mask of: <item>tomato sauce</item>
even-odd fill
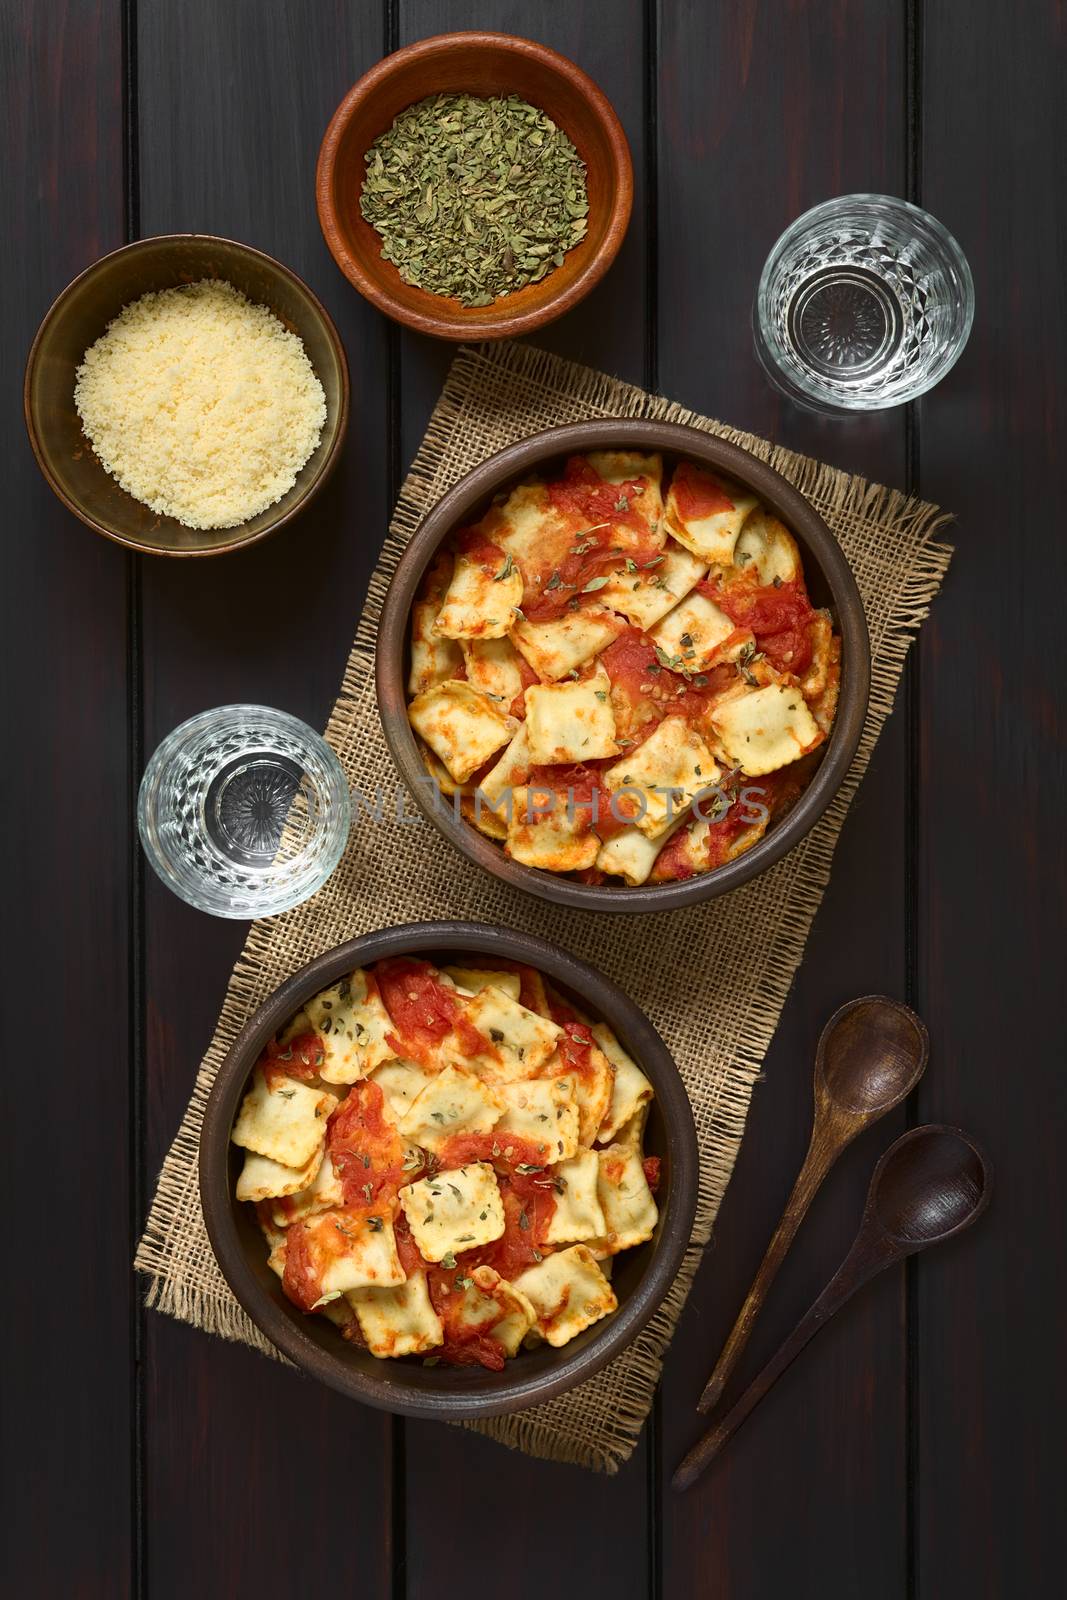
[[[735,503],[726,492],[722,484],[715,477],[686,461],[682,461],[677,465],[672,481],[672,491],[675,506],[683,522],[703,521],[716,514],[732,511],[735,507]]]
[[[496,1166],[499,1172],[507,1172],[518,1166],[545,1166],[549,1160],[548,1143],[540,1145],[535,1141],[513,1133],[459,1133],[446,1140],[439,1153],[440,1167],[445,1170],[463,1166],[472,1162],[488,1162]]]
[[[635,627],[630,627],[602,652],[600,660],[611,682],[611,696],[619,734],[637,743],[647,736],[687,691],[687,680],[662,665],[652,641]]]
[[[466,1272],[480,1265],[489,1265],[503,1278],[511,1280],[543,1257],[547,1250],[544,1238],[556,1206],[555,1192],[548,1174],[501,1174],[497,1177],[505,1214],[505,1231],[501,1237],[489,1244],[472,1249],[457,1256],[457,1262]]]
[[[539,575],[540,583],[526,582],[522,610],[530,621],[547,621],[581,605],[597,606],[596,589],[585,595],[587,585],[621,567],[623,556],[640,564],[659,555],[659,542],[637,502],[646,484],[639,478],[616,484],[604,481],[584,458],[574,457],[567,462],[563,478],[545,485],[549,504],[573,526],[573,543],[555,567]]]
[[[468,561],[478,564],[496,576],[507,563],[506,552],[498,545],[491,541],[479,527],[471,527],[459,531],[455,537],[455,547]]]
[[[363,1079],[353,1085],[347,1097],[330,1118],[327,1126],[326,1147],[341,1183],[345,1204],[350,1205],[371,1205],[380,1199],[392,1201],[399,1187],[410,1179],[403,1166],[406,1148],[395,1127],[384,1115],[384,1097],[379,1084]]]
[[[737,626],[752,631],[758,647],[777,671],[801,675],[807,670],[812,658],[811,624],[816,618],[801,577],[778,586],[741,583],[724,586],[719,582],[702,581],[697,587],[735,622]]]
[[[282,1283],[285,1294],[303,1310],[310,1312],[321,1297],[323,1276],[333,1261],[347,1252],[352,1238],[365,1230],[368,1207],[350,1206],[330,1213],[328,1224],[322,1225],[322,1219],[314,1219],[314,1225],[302,1220],[291,1225],[286,1232],[286,1258]]]
[[[562,479],[547,483],[549,502],[562,513],[587,520],[590,525],[602,522],[628,527],[643,533],[648,531],[647,520],[636,505],[645,486],[645,479],[637,478],[619,483],[610,483],[602,479],[585,456],[575,456],[568,459]]]
[[[307,1032],[294,1038],[284,1045],[271,1040],[258,1064],[263,1073],[269,1088],[273,1089],[281,1079],[287,1077],[307,1082],[315,1080],[325,1059],[323,1040],[315,1032]]]
[[[661,1175],[661,1158],[656,1156],[648,1156],[643,1158],[642,1165],[646,1181],[650,1190],[654,1195],[658,1191]]]
[[[376,964],[374,971],[383,1004],[393,1024],[393,1030],[386,1035],[388,1043],[403,1058],[432,1063],[435,1047],[451,1030],[460,1012],[457,996],[439,981],[432,966],[427,962],[408,957],[387,958]]]

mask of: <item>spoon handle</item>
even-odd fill
[[[675,1472],[671,1483],[676,1490],[686,1489],[696,1480],[818,1331],[862,1285],[902,1256],[883,1236],[874,1236],[862,1227],[847,1256],[832,1279],[780,1348],[721,1421],[713,1427],[692,1447]]]
[[[768,1292],[816,1193],[839,1155],[859,1129],[844,1128],[838,1120],[817,1115],[808,1151],[778,1225],[769,1243],[761,1264],[713,1371],[697,1403],[697,1411],[706,1414],[715,1406],[744,1350]]]

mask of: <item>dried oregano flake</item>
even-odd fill
[[[482,306],[546,276],[586,234],[588,210],[584,163],[568,138],[545,113],[514,96],[488,99],[464,94],[439,94],[407,108],[369,148],[360,203],[363,216],[381,236],[383,256],[394,263],[404,281],[437,294],[458,298],[465,306]]]

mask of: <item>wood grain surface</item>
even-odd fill
[[[34,1597],[285,1597],[322,1591],[374,1600],[451,1600],[488,1574],[516,1600],[545,1592],[544,1550],[568,1587],[657,1600],[1041,1600],[1061,1587],[1058,1532],[1065,1394],[1059,1134],[1067,1108],[1056,941],[1067,887],[1063,686],[1063,366],[1067,329],[1062,183],[1067,22],[1057,0],[791,0],[787,6],[750,0],[225,0],[0,0],[0,116],[6,137],[3,343],[9,561],[3,708],[14,773],[4,834],[8,1037],[46,1041],[45,1094],[13,1063],[2,1176],[11,1257],[5,1359],[4,1591]],[[614,102],[635,156],[635,215],[617,262],[593,295],[536,341],[874,479],[918,489],[958,512],[957,556],[839,844],[833,880],[768,1059],[737,1168],[638,1453],[615,1479],[528,1460],[458,1429],[398,1421],[343,1403],[275,1364],[142,1310],[128,1267],[143,1208],[207,1042],[243,929],[196,915],[143,872],[131,809],[144,757],[176,722],[204,707],[249,698],[324,722],[401,475],[420,437],[453,351],[385,324],[329,259],[314,213],[314,163],[324,126],[348,86],[390,47],[454,27],[494,27],[544,41],[579,62]],[[307,517],[261,548],[208,564],[153,563],[107,546],[61,510],[37,474],[20,419],[20,372],[34,329],[54,293],[83,266],[127,237],[186,228],[219,231],[269,250],[306,277],[338,322],[353,376],[350,433],[337,475]],[[875,1158],[910,1121],[957,1121],[984,1142],[999,1175],[992,1208],[974,1233],[872,1284],[803,1355],[702,1481],[681,1499],[669,1491],[670,1471],[706,1424],[693,1408],[765,1248],[808,1142],[812,1053],[823,1022],[843,1000],[877,990],[909,1000],[930,1024],[932,1060],[917,1097],[846,1151],[805,1221],[726,1396],[735,1395],[789,1330],[853,1235]],[[779,231],[810,203],[862,188],[911,196],[943,219],[971,258],[979,304],[972,343],[950,378],[913,409],[837,425],[797,411],[769,390],[752,357],[749,308],[761,263]],[[44,1282],[27,1272],[26,1214],[55,1241]]]

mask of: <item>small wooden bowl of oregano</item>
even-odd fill
[[[517,336],[542,326],[576,305],[603,277],[622,243],[632,207],[632,164],[625,134],[607,98],[578,66],[544,45],[506,34],[460,32],[423,39],[387,57],[361,78],[341,102],[324,136],[317,168],[317,208],[326,243],[341,270],[371,303],[403,325],[440,338],[459,341]]]

